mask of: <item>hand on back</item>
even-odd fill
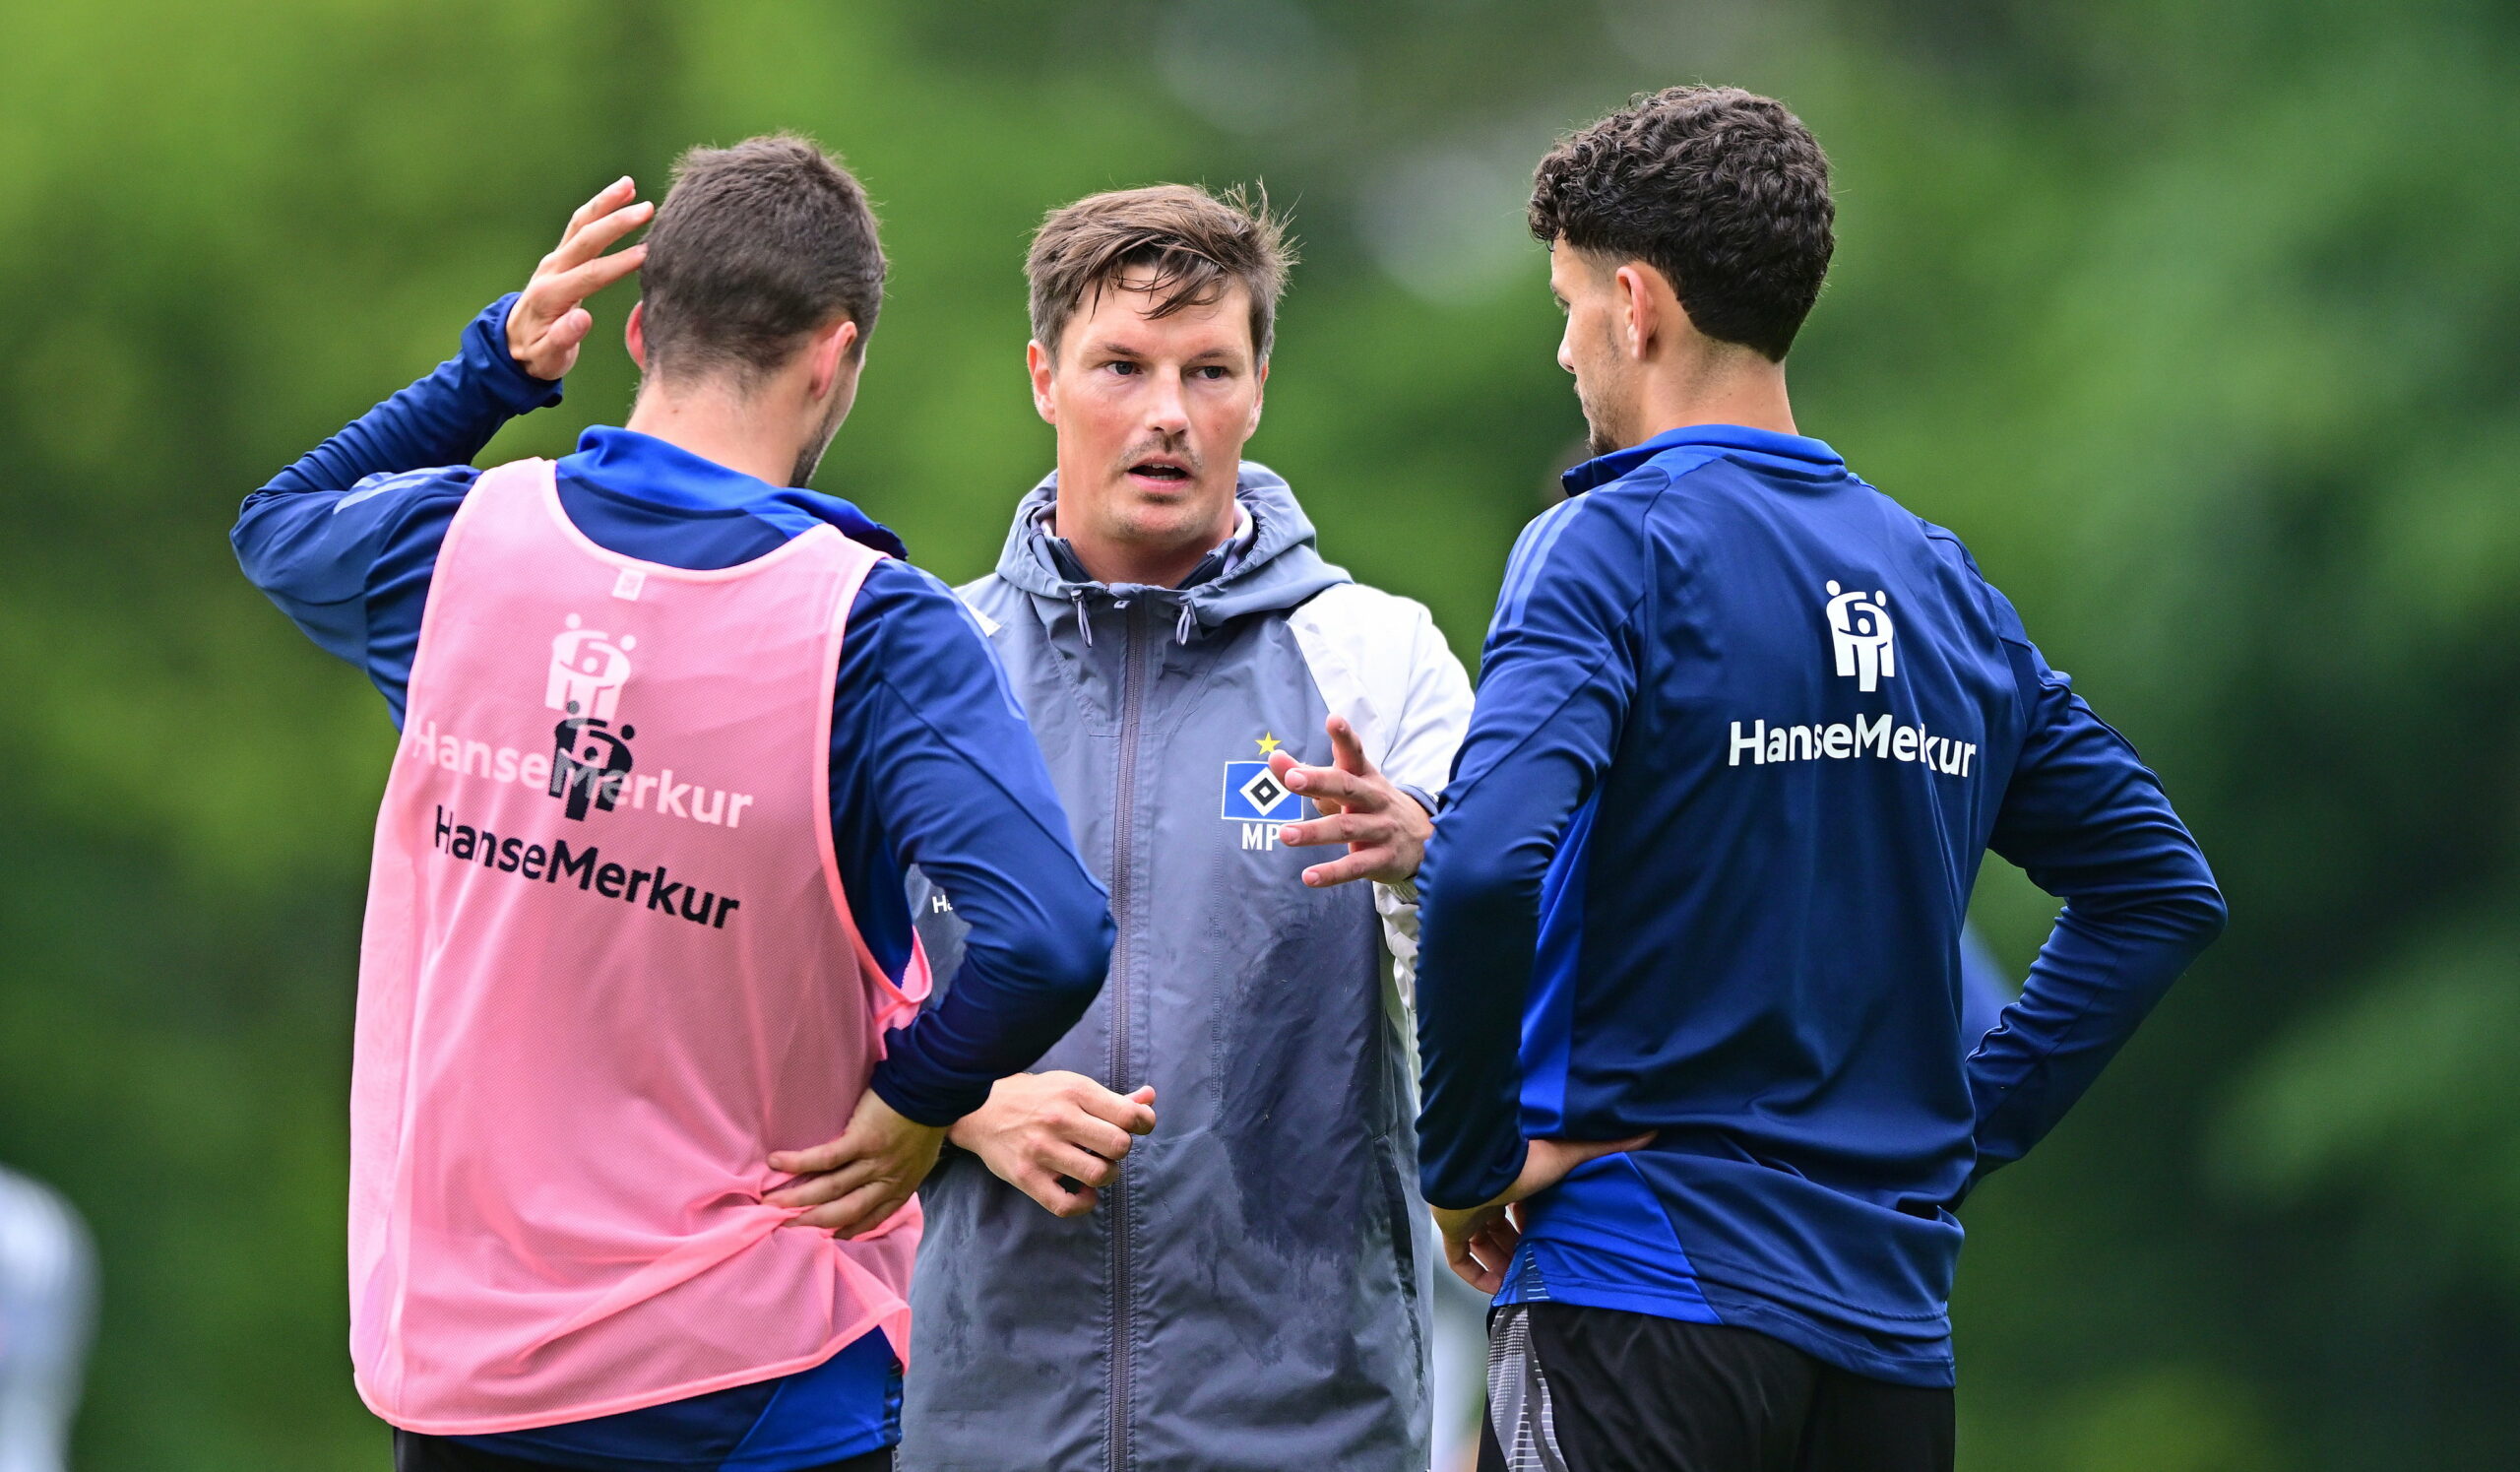
[[[634,273],[646,258],[644,242],[607,256],[601,252],[652,218],[655,205],[635,199],[634,181],[626,175],[584,204],[572,216],[557,246],[541,260],[508,315],[506,331],[510,356],[533,377],[548,381],[561,379],[574,365],[594,320],[582,303],[600,289]]]
[[[1085,1214],[1099,1202],[1099,1189],[1113,1183],[1136,1136],[1151,1133],[1156,1121],[1151,1084],[1123,1097],[1080,1073],[1053,1071],[1040,1074],[1016,1074],[998,1081],[983,1107],[951,1126],[952,1141],[978,1156],[991,1172],[1019,1188],[1055,1216],[1070,1218]]]
[[[1501,1290],[1503,1273],[1520,1240],[1521,1224],[1516,1204],[1559,1183],[1579,1167],[1603,1156],[1642,1148],[1656,1137],[1651,1132],[1616,1141],[1530,1140],[1522,1171],[1508,1188],[1480,1206],[1464,1209],[1431,1208],[1442,1237],[1448,1262],[1456,1274],[1482,1292],[1493,1294]]]
[[[803,1150],[772,1152],[767,1162],[775,1170],[791,1173],[795,1178],[763,1197],[774,1206],[808,1208],[786,1225],[826,1229],[845,1239],[865,1236],[883,1225],[913,1195],[936,1162],[948,1131],[942,1127],[919,1124],[898,1114],[870,1089],[862,1096],[844,1134],[829,1142]]]
[[[1347,856],[1306,869],[1302,880],[1311,887],[1324,887],[1365,878],[1392,885],[1414,879],[1432,830],[1431,818],[1416,800],[1385,777],[1367,757],[1352,726],[1343,716],[1331,715],[1324,725],[1334,745],[1332,766],[1303,766],[1283,750],[1271,753],[1270,767],[1292,791],[1311,799],[1320,816],[1282,827],[1279,840],[1290,847],[1346,844]]]

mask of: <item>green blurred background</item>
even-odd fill
[[[1290,477],[1336,561],[1427,604],[1473,657],[1508,544],[1582,432],[1519,200],[1551,138],[1645,88],[1705,78],[1783,96],[1835,159],[1843,233],[1835,276],[1792,361],[1799,417],[1877,484],[1964,537],[2055,660],[2157,765],[2225,879],[2236,924],[2054,1139],[1974,1198],[1958,1298],[1964,1467],[2072,1472],[2507,1468],[2520,1456],[2520,966],[2513,705],[2520,688],[2520,19],[2506,3],[2234,0],[1477,3],[730,4],[332,0],[58,5],[0,11],[0,1160],[60,1184],[96,1224],[106,1287],[79,1465],[95,1470],[381,1467],[384,1440],[347,1384],[342,1256],[347,1044],[364,851],[393,734],[371,689],[306,644],[237,577],[223,538],[238,500],[305,447],[449,352],[470,314],[521,281],[576,202],[625,170],[657,188],[680,147],[795,127],[845,153],[878,198],[897,270],[862,397],[819,481],[902,529],[919,561],[955,580],[980,573],[1051,446],[1024,392],[1022,247],[1043,210],[1089,190],[1162,180],[1263,181],[1304,237],[1255,455]],[[556,452],[628,402],[618,290],[565,406],[517,424],[485,458]],[[1994,863],[1977,914],[2016,972],[2046,931],[2048,902]]]

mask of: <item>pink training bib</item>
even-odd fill
[[[835,675],[851,601],[879,554],[825,525],[736,568],[689,572],[604,551],[566,520],[548,462],[526,461],[484,474],[455,517],[434,569],[399,750],[379,816],[362,948],[353,1077],[349,1269],[355,1380],[369,1407],[394,1425],[425,1434],[495,1434],[625,1411],[808,1369],[879,1324],[907,1355],[907,1292],[921,1219],[914,1201],[873,1238],[842,1243],[761,1199],[782,1181],[765,1157],[838,1136],[866,1085],[887,1026],[906,1020],[927,989],[923,956],[896,990],[867,953],[847,907],[832,850],[828,783]]]

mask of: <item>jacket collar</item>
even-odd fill
[[[1745,452],[1749,457],[1786,463],[1803,475],[1829,480],[1846,474],[1843,460],[1825,441],[1739,425],[1715,423],[1686,425],[1666,431],[1637,445],[1591,459],[1565,472],[1561,479],[1569,497],[1624,478],[1642,466],[1671,451],[1695,447]]]
[[[818,524],[831,524],[855,541],[900,558],[908,553],[899,537],[847,500],[802,487],[781,487],[683,449],[661,438],[613,426],[594,426],[582,433],[577,452],[558,462],[560,472],[599,491],[656,506],[705,515],[750,514],[776,524],[792,537]]]

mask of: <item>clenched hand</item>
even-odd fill
[[[1055,1216],[1070,1218],[1088,1213],[1099,1201],[1099,1189],[1113,1183],[1135,1136],[1150,1134],[1155,1127],[1154,1089],[1150,1084],[1124,1097],[1074,1071],[1055,1071],[1040,1074],[1018,1074],[997,1081],[986,1103],[950,1128],[952,1142],[977,1155],[993,1174],[1017,1186]]]

